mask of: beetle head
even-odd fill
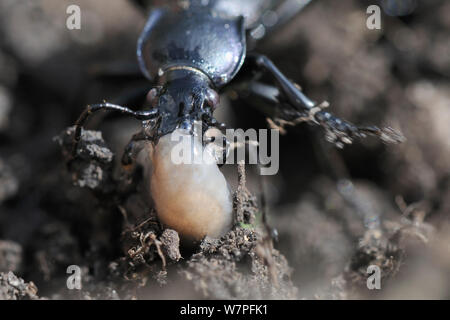
[[[160,118],[159,128],[157,130],[157,135],[161,136],[171,132],[178,128],[185,129],[191,131],[195,121],[204,121],[207,125],[212,118],[213,112],[219,104],[219,94],[211,87],[209,79],[198,72],[191,72],[184,70],[173,70],[160,79],[161,86],[151,89],[147,95],[147,104],[154,108],[159,108]]]

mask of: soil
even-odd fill
[[[253,166],[224,166],[222,170],[234,192],[235,224],[231,231],[219,239],[206,238],[195,244],[184,242],[176,232],[161,225],[146,195],[143,171],[139,166],[132,177],[120,176],[117,165],[124,146],[139,127],[133,120],[112,116],[96,116],[83,132],[78,159],[70,161],[73,124],[86,104],[106,100],[119,103],[131,91],[152,86],[141,78],[123,72],[135,68],[135,42],[145,21],[145,13],[131,1],[35,1],[0,1],[0,299],[161,299],[172,298],[207,299],[347,299],[450,298],[450,113],[450,4],[443,0],[417,1],[410,15],[395,17],[382,12],[382,30],[369,30],[366,25],[368,1],[315,0],[292,21],[258,44],[256,49],[269,57],[312,98],[330,101],[330,111],[354,123],[366,125],[390,126],[402,132],[407,140],[397,145],[387,145],[375,138],[359,139],[342,150],[327,142],[321,127],[302,124],[287,129],[280,139],[280,170],[276,176],[258,177]],[[216,116],[231,128],[267,128],[266,118],[244,100],[234,99],[233,92],[226,92]],[[65,27],[66,7],[74,2],[80,6],[84,17],[82,30],[69,30]],[[381,269],[381,290],[368,290],[368,268],[373,264]],[[67,285],[69,265],[80,267],[82,289],[70,290]],[[96,71],[111,63],[120,69],[121,76],[99,77]]]

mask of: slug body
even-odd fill
[[[165,225],[177,231],[182,237],[194,240],[201,240],[204,236],[219,237],[230,229],[232,222],[232,203],[230,191],[225,178],[219,169],[212,154],[208,151],[208,147],[204,148],[199,138],[191,136],[179,128],[173,132],[184,138],[188,138],[191,142],[190,149],[195,159],[195,163],[178,163],[173,159],[177,154],[177,149],[180,145],[180,141],[172,141],[173,134],[168,134],[160,138],[155,147],[151,149],[150,154],[152,165],[150,181],[150,191],[160,221]]]

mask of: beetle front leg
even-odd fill
[[[141,131],[135,134],[134,134],[125,148],[121,160],[121,180],[124,181],[126,186],[129,186],[133,184],[133,178],[135,171],[137,158],[140,153],[144,148],[149,141],[149,139],[144,132],[145,131]]]
[[[254,67],[258,70],[269,72],[274,78],[277,83],[284,98],[296,109],[301,112],[308,111],[312,109],[316,106],[316,103],[303,94],[299,87],[291,81],[275,66],[273,62],[264,55],[256,54],[250,54],[248,58],[254,63]]]
[[[354,138],[361,138],[367,135],[373,135],[378,137],[387,143],[398,143],[404,141],[404,137],[389,127],[381,129],[375,126],[357,126],[332,114],[323,110],[329,106],[328,102],[323,102],[318,104],[309,98],[301,91],[300,87],[291,81],[275,66],[273,62],[264,55],[253,54],[248,57],[257,69],[268,72],[273,76],[277,84],[277,88],[268,86],[263,91],[260,83],[254,82],[249,82],[248,90],[252,91],[252,93],[263,97],[267,100],[277,101],[278,107],[271,118],[281,127],[285,125],[294,125],[300,122],[307,122],[319,125],[325,129],[327,138],[331,142],[336,144],[336,146],[341,147],[345,144],[351,144]],[[269,94],[263,92],[270,87]],[[276,94],[273,90],[277,90]]]

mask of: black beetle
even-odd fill
[[[266,57],[259,54],[246,52],[247,38],[254,39],[272,27],[286,21],[307,4],[311,0],[287,0],[283,1],[263,0],[256,0],[245,2],[238,0],[191,0],[187,1],[171,0],[152,8],[146,24],[138,40],[137,49],[137,56],[141,72],[156,85],[147,95],[147,100],[150,110],[134,111],[124,107],[107,103],[88,106],[76,123],[77,127],[73,152],[75,157],[81,131],[81,127],[92,112],[103,109],[119,111],[145,121],[158,121],[157,127],[151,134],[137,135],[134,139],[147,138],[157,139],[178,127],[190,129],[195,120],[202,121],[206,127],[224,125],[217,123],[212,114],[219,102],[218,93],[225,85],[229,84],[245,62],[255,70],[270,72],[278,87],[269,87],[256,81],[248,81],[245,85],[245,89],[270,101],[279,107],[274,113],[277,119],[291,121],[299,119],[322,125],[327,131],[328,137],[339,146],[351,142],[352,138],[370,134],[379,136],[387,141],[397,141],[402,139],[389,128],[381,129],[374,127],[358,127],[327,112],[322,110],[327,104],[317,104],[302,93],[299,87],[286,78],[280,70]],[[268,26],[263,20],[273,20]],[[267,19],[269,12],[273,19]],[[247,37],[247,33],[255,35]]]
[[[193,134],[193,121],[201,121],[203,132],[212,127],[224,127],[212,116],[219,103],[219,91],[231,82],[243,65],[247,63],[249,69],[266,72],[272,76],[275,86],[260,83],[256,78],[235,86],[242,91],[246,91],[261,97],[273,106],[272,118],[276,124],[295,123],[302,121],[318,124],[326,130],[327,137],[339,147],[346,143],[351,143],[353,138],[362,137],[367,134],[376,135],[389,142],[400,142],[402,137],[389,128],[381,129],[374,127],[358,127],[323,110],[327,103],[317,104],[302,93],[298,86],[286,78],[283,74],[266,56],[247,51],[248,38],[253,41],[287,20],[310,0],[287,0],[283,1],[263,0],[244,1],[240,0],[191,0],[187,1],[167,1],[153,6],[143,31],[139,38],[137,48],[137,56],[141,72],[156,86],[147,93],[148,110],[134,111],[122,106],[106,103],[88,106],[76,123],[72,156],[76,158],[78,144],[81,134],[81,127],[92,112],[103,109],[119,111],[143,121],[143,130],[134,136],[126,148],[122,161],[125,168],[131,166],[142,147],[141,141],[151,141],[157,146],[158,141],[177,129],[184,129]],[[229,218],[218,226],[204,227],[204,219],[197,217],[199,221],[198,231],[186,231],[192,227],[191,221],[179,226],[181,217],[170,219],[166,217],[161,220],[182,233],[198,239],[207,234],[216,236],[223,233],[223,224],[229,224]],[[189,210],[190,197],[182,197],[184,202],[174,209],[174,204],[165,199],[164,205],[155,204],[159,215],[168,205],[172,211],[181,210]],[[228,217],[230,209],[227,203],[225,209],[219,209],[215,218],[210,209],[204,215],[217,220],[225,210]],[[207,204],[196,198],[197,203],[191,205],[192,210]],[[171,188],[166,186],[156,188],[160,190]],[[185,173],[179,173],[177,179]],[[179,198],[178,193],[172,195]],[[159,191],[158,197],[163,197]],[[223,198],[228,197],[224,192]]]
[[[139,38],[137,48],[137,56],[140,68],[143,74],[156,85],[147,95],[147,102],[151,109],[143,111],[133,111],[124,107],[107,103],[88,106],[76,123],[77,127],[73,152],[75,157],[81,132],[81,127],[92,112],[103,109],[114,110],[129,114],[143,121],[158,121],[157,127],[151,134],[137,135],[135,139],[150,138],[155,139],[173,131],[177,127],[190,129],[195,120],[201,120],[207,127],[223,125],[217,123],[212,114],[219,103],[218,91],[231,82],[244,63],[257,70],[269,72],[274,78],[277,88],[264,85],[256,81],[247,81],[243,90],[247,90],[276,104],[279,108],[273,112],[277,119],[290,121],[298,119],[322,125],[327,131],[329,138],[339,146],[365,134],[377,135],[388,141],[402,139],[388,128],[382,130],[376,127],[358,127],[321,109],[327,104],[317,104],[304,95],[297,85],[288,80],[278,68],[266,57],[259,54],[246,52],[247,37],[253,40],[272,27],[286,21],[307,4],[311,0],[288,0],[284,1],[258,0],[243,2],[239,0],[191,0],[187,1],[171,0],[152,8],[146,24]],[[257,36],[246,37],[247,33]],[[265,20],[272,20],[268,26]],[[266,19],[269,14],[273,19]]]

